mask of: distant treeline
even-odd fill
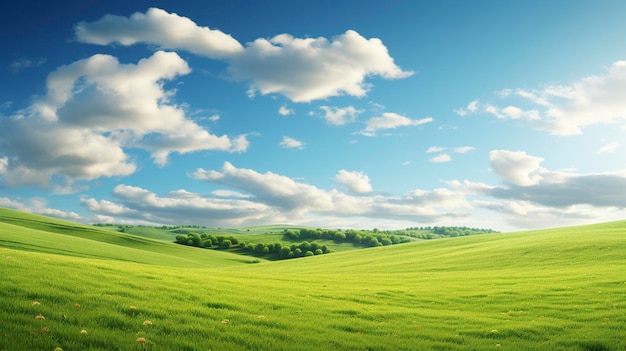
[[[497,233],[497,231],[490,229],[474,228],[463,226],[427,226],[425,227],[412,227],[406,228],[409,236],[418,237],[424,232],[431,233],[435,235],[447,237],[452,237],[465,236],[477,234]],[[415,233],[417,231],[422,233]]]
[[[95,223],[94,226],[107,227],[118,227],[118,231],[124,232],[125,230],[130,228],[137,227],[151,228],[170,231],[172,230],[184,228],[202,229],[206,229],[206,226],[196,225],[180,225],[172,226],[162,225],[158,226],[144,225],[134,225],[124,224],[102,223]]]
[[[358,246],[367,247],[386,246],[411,241],[406,236],[387,234],[376,229],[372,230],[357,230],[349,229],[344,231],[340,230],[318,229],[311,229],[289,230],[284,230],[284,238],[291,240],[311,239],[312,240],[331,240],[340,243],[351,243]]]
[[[240,241],[234,236],[216,236],[203,233],[201,234],[192,232],[185,235],[181,234],[176,236],[175,241],[178,244],[203,248],[224,249],[232,249],[255,256],[271,259],[285,259],[325,254],[330,252],[327,246],[312,242],[303,242],[298,244],[286,245],[282,243],[261,243],[253,244]]]

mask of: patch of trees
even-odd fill
[[[201,234],[192,232],[185,235],[181,234],[177,235],[174,243],[201,248],[222,249],[228,249],[258,257],[270,259],[286,259],[310,256],[326,254],[331,252],[327,246],[318,243],[307,241],[301,243],[288,245],[281,243],[256,243],[256,244],[241,242],[234,236],[216,236],[203,233]]]
[[[178,244],[203,248],[215,248],[228,249],[235,245],[240,244],[237,238],[233,236],[226,237],[224,236],[219,236],[209,235],[205,233],[200,234],[194,232],[190,232],[185,235],[181,234],[176,235],[175,242]]]
[[[477,234],[497,233],[497,231],[490,229],[474,228],[463,226],[428,226],[424,227],[410,227],[405,230],[411,233],[407,234],[413,237],[425,239],[431,239],[445,237],[452,237],[465,236]],[[415,233],[416,230],[420,233]]]
[[[286,259],[319,255],[330,253],[330,249],[325,245],[314,242],[303,242],[301,243],[288,245],[281,243],[268,244],[260,243],[254,244],[244,243],[240,243],[239,248],[244,252],[256,256],[262,256],[271,259]]]
[[[335,230],[329,229],[308,229],[304,228],[299,230],[284,230],[284,238],[288,240],[300,240],[304,239],[317,240],[332,240],[338,243],[351,243],[356,246],[367,247],[385,246],[402,243],[410,241],[406,236],[386,233],[377,229],[369,230],[359,230],[349,229],[344,231],[339,229]]]

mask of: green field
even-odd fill
[[[0,209],[0,350],[298,350],[626,350],[626,221],[539,231],[481,235],[416,242],[288,260],[251,263],[250,258],[219,251],[198,249],[149,238]]]

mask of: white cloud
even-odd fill
[[[253,195],[262,203],[290,212],[299,212],[309,207],[318,207],[325,208],[332,204],[332,199],[331,195],[324,191],[308,184],[299,183],[287,177],[269,172],[261,174],[249,169],[239,169],[227,162],[223,166],[222,172],[200,169],[190,175],[192,178],[229,186],[249,193]]]
[[[359,133],[368,136],[373,136],[379,130],[392,129],[400,127],[417,126],[428,123],[432,122],[434,119],[430,117],[422,119],[417,120],[413,120],[401,115],[395,113],[387,112],[382,114],[382,116],[370,118],[366,123],[366,128]]]
[[[279,145],[284,148],[293,148],[300,149],[304,148],[304,144],[302,142],[292,138],[283,135],[283,139]]]
[[[611,153],[612,154],[616,153],[617,150],[619,146],[619,143],[615,142],[611,142],[601,147],[597,152],[599,154]]]
[[[371,192],[354,195],[336,190],[326,190],[271,172],[262,174],[250,169],[237,168],[226,161],[221,171],[200,169],[188,175],[195,179],[227,187],[213,192],[208,196],[177,189],[164,195],[158,195],[146,189],[125,185],[116,186],[113,194],[115,201],[84,199],[83,204],[99,216],[116,219],[157,223],[190,223],[214,226],[231,226],[267,223],[311,223],[315,226],[324,223],[337,227],[336,223],[358,223],[361,227],[382,221],[400,223],[464,222],[480,211],[485,210],[499,212],[511,226],[523,228],[549,227],[575,223],[588,223],[603,219],[610,220],[620,218],[626,206],[626,172],[582,174],[549,171],[541,168],[536,162],[538,158],[523,153],[499,150],[492,154],[492,164],[510,165],[519,171],[501,174],[506,181],[503,186],[454,180],[446,182],[447,187],[430,190],[414,189],[400,196],[375,194]],[[360,172],[345,172],[352,175],[344,183],[355,185]],[[538,169],[542,169],[540,179],[527,175]]]
[[[482,208],[502,214],[507,222],[515,227],[527,229],[541,229],[568,226],[579,224],[587,224],[614,220],[619,217],[619,210],[613,209],[600,209],[585,205],[575,205],[562,209],[539,205],[528,201],[513,201],[475,201],[471,204],[477,208]]]
[[[120,204],[104,200],[98,200],[91,198],[86,198],[82,200],[83,205],[89,210],[101,216],[120,218],[125,218],[148,223],[187,224],[198,224],[215,226],[240,225],[252,220],[263,221],[269,218],[261,217],[271,211],[267,206],[242,199],[231,199],[220,196],[205,196],[183,190],[177,190],[161,196],[142,188],[126,185],[117,185],[112,193]]]
[[[82,220],[81,216],[75,212],[71,211],[65,211],[48,207],[46,201],[42,199],[34,198],[29,199],[25,202],[11,199],[6,197],[0,197],[0,207],[5,207],[27,212],[35,213],[58,218],[72,220]]]
[[[346,94],[352,96],[362,97],[371,89],[371,84],[365,82],[366,78],[376,76],[386,79],[398,79],[410,76],[413,72],[403,70],[395,64],[386,47],[379,38],[366,39],[354,30],[350,30],[330,40],[326,38],[295,38],[288,34],[281,34],[269,39],[259,38],[243,46],[237,40],[221,31],[199,26],[188,18],[156,8],[150,8],[144,13],[135,13],[129,17],[107,15],[94,22],[80,22],[74,28],[76,39],[81,42],[101,45],[118,44],[127,46],[142,42],[151,44],[161,49],[183,50],[228,62],[228,70],[234,79],[249,81],[248,97],[254,97],[258,91],[263,95],[275,93],[284,95],[295,102],[306,102]]]
[[[430,146],[426,151],[426,153],[434,153],[441,152],[447,149],[444,147]]]
[[[494,150],[490,152],[490,164],[494,172],[503,177],[506,181],[515,185],[523,186],[534,185],[538,184],[543,178],[542,174],[545,174],[545,169],[539,166],[543,159],[539,157],[530,156],[521,151],[514,152],[506,150]]]
[[[327,191],[308,184],[297,182],[288,177],[269,172],[261,174],[249,169],[240,169],[227,162],[221,171],[198,169],[189,176],[195,179],[228,186],[244,193],[250,194],[250,200],[269,206],[275,211],[292,220],[315,216],[323,216],[329,218],[351,218],[356,217],[410,220],[430,222],[437,219],[466,216],[465,212],[453,212],[457,209],[468,207],[462,195],[455,194],[445,189],[436,189],[432,191],[414,190],[403,196],[386,196],[361,194],[355,197],[335,190]],[[362,174],[351,172],[339,173],[344,185],[353,187],[356,192],[368,190],[369,181]]]
[[[542,158],[529,155],[524,152],[514,152],[506,150],[495,150],[490,153],[492,169],[505,180],[505,184],[496,186],[466,181],[462,182],[448,182],[449,186],[456,191],[470,195],[487,196],[488,200],[481,199],[473,202],[474,207],[489,209],[506,215],[506,220],[513,225],[523,228],[554,227],[574,223],[589,223],[604,220],[613,220],[623,217],[623,211],[626,207],[626,171],[582,174],[562,171],[551,171],[540,166]]]
[[[283,116],[287,116],[293,114],[295,114],[294,113],[293,109],[290,109],[285,106],[281,106],[279,109],[278,113]]]
[[[336,181],[351,193],[359,194],[363,194],[372,192],[372,188],[369,177],[365,173],[356,171],[351,172],[341,169],[335,178]]]
[[[106,15],[95,22],[80,22],[74,28],[76,37],[80,42],[101,45],[107,45],[115,43],[125,46],[129,46],[141,42],[152,44],[162,49],[180,49],[212,58],[223,58],[238,54],[243,51],[243,46],[236,40],[229,35],[217,30],[199,26],[188,18],[156,8],[150,8],[144,13],[137,12],[129,17]]]
[[[474,100],[469,103],[466,107],[459,108],[454,110],[454,112],[463,117],[469,114],[474,113],[479,109],[479,100]]]
[[[364,110],[358,110],[352,106],[342,108],[338,107],[320,106],[320,110],[321,109],[325,111],[324,117],[329,124],[337,126],[341,126],[355,121],[358,114],[362,113]]]
[[[461,147],[457,147],[452,150],[456,153],[464,154],[471,151],[475,150],[475,148],[470,146],[465,146]]]
[[[451,161],[451,157],[447,154],[441,154],[429,159],[429,162],[436,163],[444,163],[449,162]]]
[[[133,173],[137,167],[125,152],[125,148],[141,148],[150,151],[154,160],[160,165],[165,165],[170,154],[174,152],[185,153],[201,150],[245,151],[248,144],[244,135],[232,140],[227,136],[215,136],[186,117],[184,110],[172,102],[174,92],[163,90],[163,82],[188,73],[191,69],[177,54],[158,51],[148,58],[142,59],[136,64],[120,64],[116,58],[108,55],[97,55],[60,67],[48,75],[46,96],[38,99],[26,110],[25,115],[18,115],[0,120],[0,138],[4,139],[5,146],[0,156],[9,157],[11,164],[4,172],[3,183],[8,186],[31,184],[46,186],[50,177],[55,174],[71,179],[88,180],[102,177],[123,176]]]
[[[365,78],[371,76],[379,76],[385,79],[396,79],[408,77],[412,72],[403,71],[397,66],[380,39],[375,38],[367,39],[355,31],[349,30],[330,41],[325,38],[295,38],[288,34],[277,35],[269,40],[261,38],[247,44],[244,51],[229,58],[229,71],[236,79],[252,81],[250,90],[259,92],[264,95],[274,93],[282,94],[295,102],[306,102],[345,94],[358,97],[364,96],[371,87],[365,82]]]
[[[502,119],[517,119],[528,123],[537,130],[543,130],[555,135],[572,135],[581,134],[586,127],[598,124],[611,124],[624,123],[626,119],[626,101],[622,93],[626,88],[626,61],[617,61],[602,74],[583,78],[568,85],[547,85],[540,89],[531,90],[523,89],[509,89],[498,94],[500,98],[507,99],[518,98],[526,105],[522,107],[509,105],[503,108],[490,104],[484,104],[474,112],[483,111]],[[470,110],[461,110],[467,114]]]

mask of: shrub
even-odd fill
[[[229,249],[231,247],[232,243],[230,240],[226,239],[224,239],[219,243],[219,247],[222,249]]]

